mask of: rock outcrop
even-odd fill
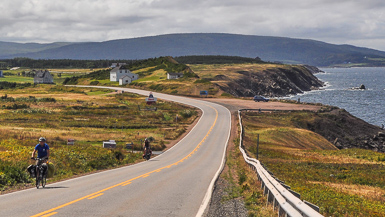
[[[306,65],[302,65],[307,69],[313,74],[322,73],[326,73],[318,68],[319,67],[314,66]]]
[[[211,82],[215,84],[223,91],[237,97],[251,97],[255,95],[261,95],[271,97],[277,97],[297,94],[312,90],[317,89],[323,86],[323,82],[313,75],[313,71],[311,71],[306,67],[302,65],[281,65],[283,66],[270,68],[262,71],[255,71],[251,70],[243,71],[235,71],[239,75],[237,79],[232,79],[226,75],[216,76]]]
[[[365,90],[366,88],[364,84],[362,84],[358,87],[356,87],[350,88],[353,90]]]
[[[306,128],[321,135],[333,144],[339,149],[352,148],[356,148],[369,149],[380,152],[385,152],[385,130],[384,130],[377,126],[372,125],[352,115],[343,109],[334,108],[329,111],[320,111],[316,113],[316,117],[310,120],[306,123],[301,123],[302,126],[307,126]]]

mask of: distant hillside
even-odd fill
[[[20,43],[4,42],[0,41],[0,57],[5,56],[9,56],[11,55],[16,57],[24,56],[22,55],[19,56],[19,54],[28,53],[32,53],[46,50],[51,49],[62,47],[71,44],[75,44],[73,43],[60,42],[54,43],[45,44],[33,43],[26,43],[24,44]]]
[[[110,59],[144,59],[162,56],[169,56],[212,55],[235,56],[255,58],[258,57],[265,61],[277,61],[285,63],[299,63],[318,66],[329,66],[339,64],[348,64],[352,63],[369,66],[385,66],[385,52],[366,48],[362,48],[349,45],[335,45],[313,40],[285,38],[281,37],[257,36],[214,33],[192,33],[190,34],[172,34],[156,36],[98,42],[80,43],[64,45],[54,48],[47,48],[36,52],[32,51],[26,51],[17,53],[2,48],[7,46],[0,46],[0,58],[27,57],[37,59],[83,59],[87,60]],[[20,44],[12,43],[12,46],[23,46]]]

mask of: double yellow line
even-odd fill
[[[190,157],[197,151],[207,138],[210,134],[216,124],[218,117],[218,111],[213,107],[209,105],[207,106],[211,107],[216,112],[216,116],[213,124],[205,136],[201,141],[195,148],[193,151],[192,151],[186,156],[180,160],[174,163],[169,165],[152,171],[133,178],[120,183],[109,187],[88,195],[64,204],[48,210],[32,216],[30,217],[48,217],[56,214],[59,212],[54,212],[57,210],[65,207],[85,199],[93,199],[103,195],[104,194],[103,192],[107,191],[113,188],[120,186],[126,186],[130,184],[135,180],[141,178],[145,178],[149,176],[153,173],[161,172],[164,169],[171,168],[169,167],[175,166],[184,161]]]

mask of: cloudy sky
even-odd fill
[[[385,1],[381,0],[239,0],[59,0],[3,0],[0,5],[0,41],[15,42],[33,42],[46,43],[59,41],[64,42],[104,41],[116,39],[150,36],[173,33],[230,33],[250,35],[279,36],[297,38],[313,39],[336,44],[349,44],[381,50],[385,51]]]

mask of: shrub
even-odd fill
[[[17,109],[22,109],[29,108],[29,105],[23,104],[17,104],[15,103],[9,106],[4,106],[3,104],[3,108],[8,109],[16,110]]]
[[[178,113],[184,118],[189,118],[193,116],[194,115],[196,115],[196,111],[192,111],[188,109],[184,110]]]
[[[232,95],[228,93],[225,93],[225,92],[221,94],[221,96],[228,97],[232,97]]]
[[[200,84],[198,83],[205,84],[209,84],[212,82],[206,79],[199,79],[197,80],[193,83]]]

